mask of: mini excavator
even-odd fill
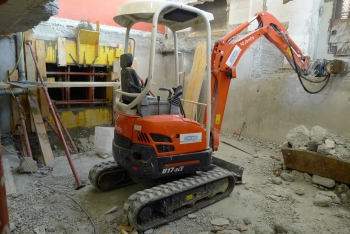
[[[101,191],[108,191],[139,183],[147,189],[131,195],[124,204],[124,213],[135,230],[144,231],[169,222],[228,197],[236,184],[242,182],[243,168],[236,165],[219,159],[213,156],[213,152],[218,150],[221,125],[231,80],[236,77],[236,65],[246,50],[263,35],[282,52],[300,79],[306,79],[317,83],[324,82],[322,89],[327,85],[335,61],[318,60],[310,66],[309,57],[305,56],[289,36],[284,26],[273,15],[263,11],[256,13],[253,19],[244,23],[215,43],[211,54],[211,36],[210,21],[214,19],[212,14],[193,7],[170,1],[138,1],[124,4],[119,9],[113,21],[126,28],[125,47],[124,54],[120,56],[121,78],[121,90],[116,90],[122,97],[116,100],[117,108],[115,115],[115,130],[112,149],[115,162],[96,165],[90,171],[89,176],[92,186]],[[180,85],[171,89],[159,88],[168,93],[167,101],[149,94],[154,72],[157,28],[158,24],[164,25],[170,29],[174,36],[175,80],[179,80],[178,44],[177,31],[196,25],[203,24],[206,30],[206,54],[207,66],[205,75],[206,85],[206,108],[203,124],[187,118],[181,103],[182,88]],[[152,23],[152,28],[148,80],[142,86],[136,72],[132,69],[133,57],[128,51],[129,36],[131,27],[138,22]],[[241,37],[236,36],[249,26],[254,20],[258,21],[257,29]],[[311,80],[308,76],[310,74],[314,76]]]

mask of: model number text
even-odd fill
[[[163,169],[162,174],[165,174],[175,172],[179,172],[183,171],[184,167],[185,166],[182,166],[178,167],[172,167]]]

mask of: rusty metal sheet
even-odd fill
[[[281,149],[286,167],[300,171],[318,175],[324,177],[349,184],[350,184],[350,162],[344,160],[331,157],[308,151],[295,149],[285,148]]]
[[[331,46],[335,46],[336,48],[335,54],[338,55],[349,55],[350,53],[350,19],[335,19],[337,20],[332,20],[330,34],[329,42]]]

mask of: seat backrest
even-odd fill
[[[133,58],[132,54],[128,53],[120,56],[121,76],[121,87],[122,91],[130,93],[140,93],[141,91],[141,85],[137,74],[135,70],[131,68],[133,62]],[[132,102],[135,98],[136,97],[131,97],[123,95],[122,96],[123,103],[128,104]]]

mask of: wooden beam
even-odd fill
[[[16,130],[16,126],[20,118],[17,103],[14,97],[11,94],[11,98],[12,116],[12,124],[11,129],[12,127],[12,133],[13,135],[18,134]],[[10,81],[18,81],[18,70],[16,70],[17,74],[17,76],[10,76]],[[9,73],[11,72],[9,69]]]
[[[58,47],[57,51],[57,55],[58,61],[56,61],[60,67],[63,66],[63,67],[67,66],[66,55],[66,38],[64,38],[58,37],[57,42],[57,47]]]
[[[36,93],[32,91],[31,90],[28,96],[29,103],[31,110],[31,114],[34,120],[35,128],[36,126],[37,135],[39,142],[40,148],[43,156],[44,162],[46,166],[50,165],[54,158],[50,143],[47,134],[44,123],[43,122],[43,118],[40,112],[40,111],[36,96]]]
[[[38,66],[43,79],[46,80],[47,75],[46,72],[46,61],[45,42],[42,40],[36,40],[36,50]],[[48,102],[45,95],[44,91],[40,88],[39,91],[39,101],[41,113],[42,117],[45,117],[50,118],[50,114]],[[47,123],[45,121],[45,127],[47,131],[51,131],[51,130]]]
[[[198,102],[202,86],[204,75],[206,64],[207,63],[205,53],[206,55],[206,48],[205,43],[199,43],[196,47],[190,78],[186,89],[186,93],[184,99],[187,100],[191,101]],[[184,104],[184,108],[186,115],[186,117],[190,119],[194,119],[196,115],[197,110],[196,105],[191,103],[185,102]]]
[[[25,56],[26,66],[27,76],[27,80],[35,82],[37,77],[36,74],[36,70],[34,61],[32,55],[28,46],[27,45],[23,45],[25,49]],[[25,40],[30,40],[33,42],[32,45],[33,51],[35,55],[35,44],[33,40],[33,31],[32,29],[30,30],[25,32],[24,34]]]
[[[8,159],[3,159],[2,162],[4,171],[5,185],[6,191],[6,195],[9,195],[16,194],[16,188],[12,174],[11,169],[9,164]]]

